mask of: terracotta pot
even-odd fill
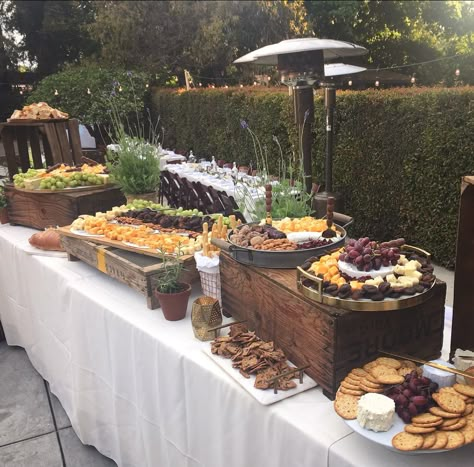
[[[9,218],[7,208],[3,207],[5,208],[0,208],[0,222],[1,224],[5,224],[9,222]]]
[[[158,199],[158,194],[156,191],[154,192],[139,194],[132,194],[134,195],[128,194],[126,195],[127,203],[131,203],[133,201],[137,199],[141,199],[154,202],[155,203],[157,203]]]
[[[188,302],[192,288],[190,284],[184,283],[180,283],[183,289],[181,292],[173,293],[162,293],[155,289],[154,294],[159,301],[165,318],[170,321],[177,321],[185,318],[187,309]]]

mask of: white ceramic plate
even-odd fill
[[[254,387],[255,380],[255,376],[251,375],[248,379],[241,375],[238,369],[232,368],[232,360],[211,353],[210,343],[206,343],[208,345],[203,348],[203,352],[223,370],[229,375],[260,403],[264,405],[269,405],[300,393],[317,386],[316,382],[305,373],[302,384],[300,384],[298,379],[293,380],[297,383],[296,388],[285,391],[279,389],[276,395],[272,389],[262,390]],[[289,366],[294,367],[294,365],[289,362],[287,362]]]
[[[365,438],[377,444],[379,444],[392,451],[403,454],[415,455],[437,453],[449,451],[445,449],[439,450],[428,450],[402,451],[397,449],[392,446],[392,438],[397,434],[404,431],[405,423],[395,413],[394,419],[394,423],[391,429],[386,432],[376,432],[362,428],[359,424],[357,420],[344,420],[351,429]]]
[[[87,237],[104,237],[104,235],[100,234],[94,234],[87,232],[83,230],[74,229],[70,229],[70,232],[76,235]]]
[[[338,267],[340,271],[346,274],[351,277],[356,278],[365,277],[369,276],[373,278],[380,277],[384,277],[388,275],[393,273],[394,266],[382,267],[378,270],[374,270],[367,272],[363,271],[359,271],[355,265],[348,263],[344,261],[338,261]]]

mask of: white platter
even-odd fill
[[[427,450],[405,451],[398,450],[392,446],[392,438],[397,434],[404,431],[405,423],[395,413],[394,419],[394,423],[391,429],[386,432],[376,432],[362,428],[359,424],[357,420],[344,420],[351,429],[365,438],[390,450],[398,453],[412,455],[429,454],[436,453],[445,452],[449,451],[445,449],[439,450]]]
[[[373,278],[380,277],[384,277],[388,275],[393,273],[394,266],[382,267],[378,270],[374,270],[367,272],[363,271],[359,271],[355,265],[339,260],[338,263],[338,267],[341,272],[346,274],[351,277],[357,279],[361,277],[365,277],[369,276]]]
[[[83,230],[74,229],[70,229],[71,233],[75,234],[76,235],[87,237],[104,237],[104,235],[100,234],[94,234],[87,232]]]
[[[269,405],[300,393],[317,386],[316,382],[305,373],[302,384],[300,384],[298,379],[293,380],[298,384],[296,388],[284,391],[285,390],[279,390],[275,395],[273,389],[262,390],[254,387],[255,380],[255,376],[251,375],[248,379],[241,375],[238,369],[232,368],[232,360],[211,353],[210,343],[206,343],[207,345],[202,349],[204,353],[239,384],[253,397],[260,403],[263,405]],[[289,366],[294,367],[294,366],[291,362],[287,362]]]

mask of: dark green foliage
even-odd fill
[[[474,91],[470,88],[417,88],[413,89],[338,93],[336,117],[336,143],[334,161],[334,188],[344,194],[346,202],[346,213],[356,218],[350,234],[356,237],[367,235],[382,240],[405,237],[407,242],[424,248],[432,253],[436,262],[450,267],[454,265],[461,176],[474,173]],[[181,149],[192,149],[198,157],[212,157],[247,165],[253,160],[254,151],[250,136],[240,126],[240,119],[246,120],[268,151],[271,172],[278,173],[279,151],[271,137],[276,134],[289,160],[297,147],[297,136],[292,109],[292,102],[285,90],[251,91],[236,89],[221,90],[214,89],[181,93],[157,90],[152,97],[155,111],[160,115],[165,131],[164,147],[171,146]],[[324,109],[322,100],[318,95],[315,99],[315,116],[313,152],[313,168],[315,181],[322,183],[324,166]]]

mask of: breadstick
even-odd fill
[[[232,230],[235,230],[236,226],[236,219],[235,215],[231,215],[229,216],[230,226]]]
[[[217,224],[217,238],[221,238],[221,234],[223,225],[223,215],[219,216]]]
[[[220,238],[225,240],[227,237],[227,225],[223,225],[221,232],[221,234]]]

